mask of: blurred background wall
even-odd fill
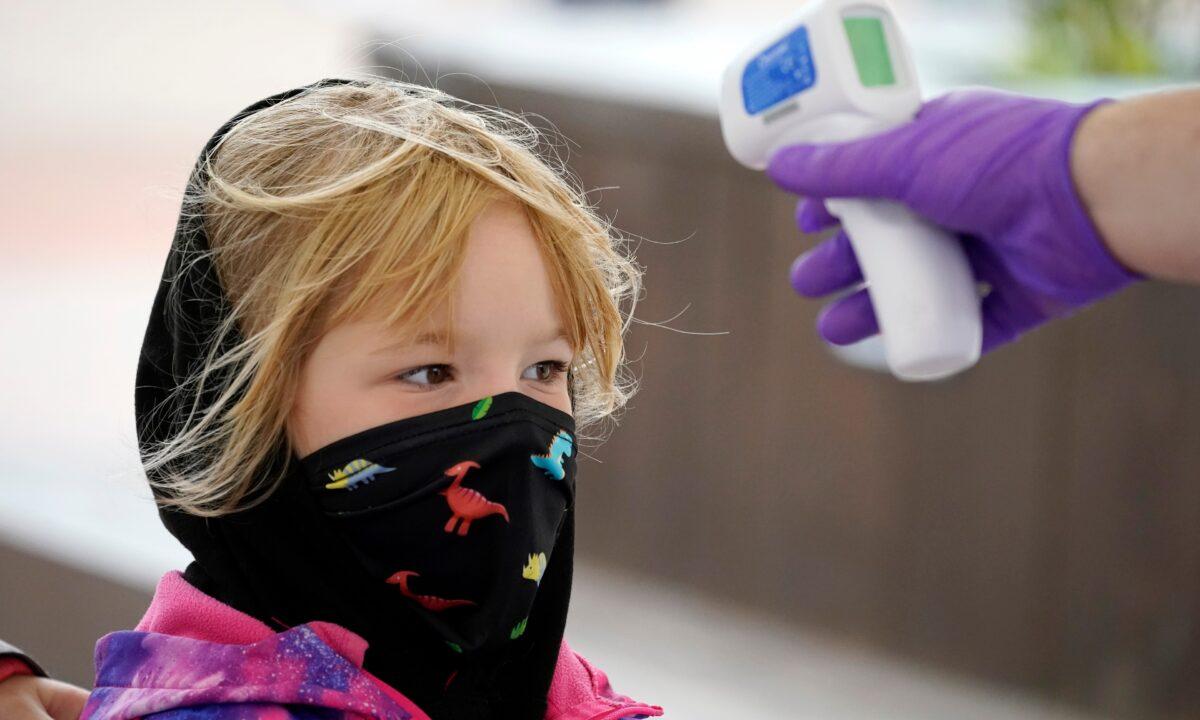
[[[580,549],[585,565],[572,628],[628,673],[617,683],[680,698],[691,717],[717,717],[709,694],[779,697],[779,717],[1025,717],[1200,718],[1200,291],[1163,285],[1138,287],[996,353],[964,377],[915,387],[839,360],[815,338],[815,306],[794,296],[786,280],[790,261],[817,238],[799,236],[791,220],[794,200],[726,157],[714,113],[717,76],[733,51],[795,9],[781,0],[703,1],[216,2],[186,7],[124,1],[104,5],[7,3],[0,7],[1,81],[11,102],[0,103],[0,294],[4,296],[0,442],[8,472],[0,474],[0,636],[25,645],[68,680],[89,682],[90,648],[98,634],[136,623],[158,574],[187,560],[158,525],[132,447],[132,383],[141,332],[177,215],[179,191],[202,143],[222,121],[257,98],[322,77],[367,70],[431,82],[465,98],[528,113],[569,140],[567,161],[603,212],[634,238],[648,281],[628,343],[642,386],[610,440],[581,465]],[[1071,0],[1036,2],[898,1],[928,94],[967,84],[987,84],[1074,100],[1129,94],[1197,81],[1200,64],[1200,7],[1191,1]],[[625,638],[611,614],[633,597],[635,608],[663,607]],[[666,650],[633,645],[659,626]]]

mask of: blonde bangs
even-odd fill
[[[380,184],[379,188],[349,200],[344,212],[354,219],[343,228],[344,235],[326,242],[340,242],[357,260],[322,301],[321,333],[336,325],[377,313],[379,308],[388,308],[382,320],[400,339],[410,339],[433,313],[442,307],[452,308],[457,276],[465,254],[466,241],[471,224],[499,194],[490,185],[445,159],[433,158],[417,177]]]

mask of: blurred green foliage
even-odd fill
[[[1024,58],[1025,69],[1038,73],[1053,75],[1104,74],[1131,75],[1157,74],[1163,71],[1163,62],[1154,41],[1154,33],[1164,5],[1163,0],[1026,0],[1031,43]]]

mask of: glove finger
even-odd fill
[[[817,319],[817,328],[821,337],[828,342],[837,345],[845,345],[860,341],[879,332],[878,323],[865,288],[832,303],[824,308]]]
[[[1009,271],[1000,255],[986,243],[973,238],[964,238],[964,248],[970,265],[977,281],[985,283],[989,287],[988,294],[981,300],[981,310],[983,330],[982,353],[987,353],[1014,340],[1021,334],[1048,319],[1047,312]]]
[[[999,255],[992,247],[985,242],[969,236],[959,235],[969,265],[977,281],[984,282],[992,286],[998,286],[1013,283],[1012,278]]]
[[[785,147],[772,156],[766,172],[775,183],[784,189],[800,195],[824,198],[831,197],[875,197],[900,199],[910,172],[905,171],[906,145],[898,134],[902,128],[861,140],[823,145],[802,144]]]
[[[813,298],[821,297],[861,282],[864,278],[847,235],[843,230],[796,258],[791,267],[790,278],[793,289],[802,296]]]
[[[1022,334],[1049,321],[1054,316],[1043,308],[1036,299],[1024,292],[1021,288],[1007,287],[994,288],[981,302],[983,333],[982,351],[986,353],[1017,338]]]
[[[805,198],[798,205],[796,215],[796,223],[800,230],[806,233],[815,233],[837,225],[840,221],[829,212],[823,201],[819,198]]]
[[[1015,340],[1020,333],[1011,323],[1012,310],[1003,292],[993,290],[981,303],[982,323],[983,327],[982,348],[982,353],[986,354],[996,348]]]

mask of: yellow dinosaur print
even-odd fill
[[[331,481],[325,485],[326,489],[335,490],[343,489],[352,490],[361,485],[370,482],[376,475],[392,472],[394,468],[385,467],[365,459],[360,458],[348,463],[342,468],[336,469],[327,475]]]
[[[539,585],[545,571],[547,563],[547,558],[545,553],[539,553],[535,555],[530,553],[528,561],[522,572],[523,579],[533,580]]]

